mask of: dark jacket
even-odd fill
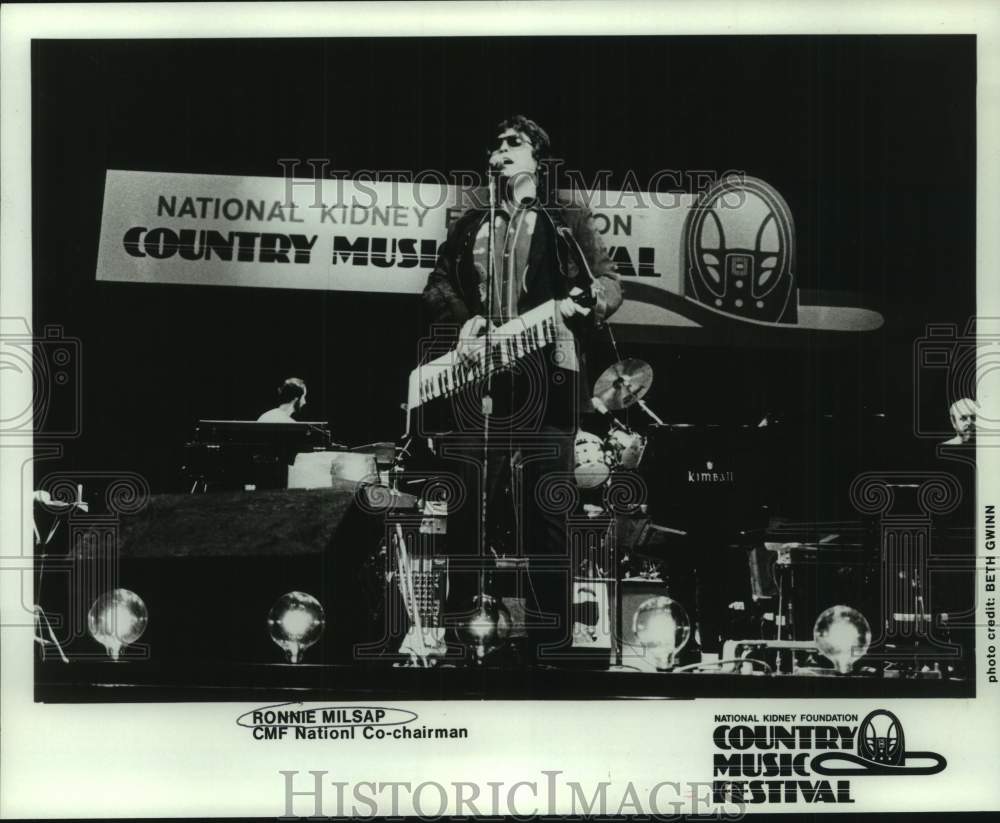
[[[616,311],[623,301],[623,289],[617,270],[594,227],[590,210],[584,203],[560,197],[541,209],[532,237],[524,289],[518,308],[522,313],[549,300],[566,298],[574,285],[586,292],[591,289],[591,280],[584,268],[585,263],[593,277],[597,303],[588,318],[574,317],[569,323],[574,333],[580,369],[579,374],[577,404],[584,403],[590,398],[590,385],[586,369],[586,351],[599,326]],[[473,248],[479,229],[488,218],[488,209],[476,208],[465,212],[454,224],[445,243],[440,248],[437,262],[423,291],[423,302],[428,323],[438,327],[445,326],[457,337],[461,325],[472,317],[486,313],[480,297],[480,274],[474,265]]]
[[[622,285],[617,271],[592,223],[591,212],[585,204],[560,197],[553,204],[542,209],[532,239],[524,299],[520,308],[525,311],[548,300],[565,298],[574,284],[587,291],[590,282],[579,261],[581,252],[598,284],[599,298],[592,317],[595,323],[605,321],[621,305],[623,298]],[[440,247],[437,263],[422,294],[429,323],[460,326],[471,317],[485,313],[479,295],[479,274],[474,265],[472,249],[479,228],[488,217],[488,209],[467,210],[454,224],[445,243]]]

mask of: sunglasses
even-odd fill
[[[497,149],[503,148],[505,144],[510,148],[517,148],[523,145],[531,145],[530,141],[525,139],[518,134],[501,136],[498,141]]]

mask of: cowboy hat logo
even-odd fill
[[[791,212],[781,195],[772,187],[757,178],[744,177],[738,181],[723,180],[707,192],[690,211],[685,229],[686,275],[687,294],[710,308],[752,320],[793,324],[797,322],[797,301],[795,297],[795,232]]]
[[[945,769],[947,762],[943,756],[934,752],[906,751],[904,733],[899,719],[890,711],[879,709],[868,714],[859,726],[857,740],[857,755],[846,752],[827,752],[814,757],[811,763],[811,769],[818,774],[835,776],[886,775],[929,775],[939,773]]]

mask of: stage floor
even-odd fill
[[[899,698],[972,697],[975,693],[975,679],[902,679],[859,675],[829,676],[704,673],[641,673],[627,668],[598,670],[575,667],[524,666],[519,668],[439,666],[431,669],[395,667],[384,663],[361,665],[274,664],[166,666],[146,661],[73,661],[67,665],[57,659],[37,663],[35,671],[35,701],[58,703],[195,701],[436,700],[567,700],[809,697],[813,698]]]

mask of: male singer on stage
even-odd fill
[[[553,649],[572,636],[568,618],[571,576],[568,567],[555,571],[543,559],[567,554],[566,512],[551,500],[554,481],[572,478],[577,413],[590,399],[583,345],[623,302],[622,287],[616,269],[594,228],[587,205],[556,194],[545,173],[551,140],[539,124],[520,115],[500,123],[488,157],[495,197],[492,233],[489,206],[481,205],[464,212],[452,228],[422,295],[429,322],[457,331],[458,355],[467,360],[474,355],[490,323],[490,332],[548,301],[555,301],[568,338],[518,360],[515,370],[494,376],[478,424],[461,423],[452,442],[464,444],[466,472],[481,450],[482,427],[489,429],[490,505],[484,554],[507,552],[503,534],[521,547],[529,563],[527,607],[544,618],[529,622],[529,655],[544,663],[543,645]],[[461,511],[449,516],[448,546],[459,546],[465,556],[478,553],[482,531],[474,484]],[[453,575],[448,613],[462,610],[475,596],[472,578]]]

